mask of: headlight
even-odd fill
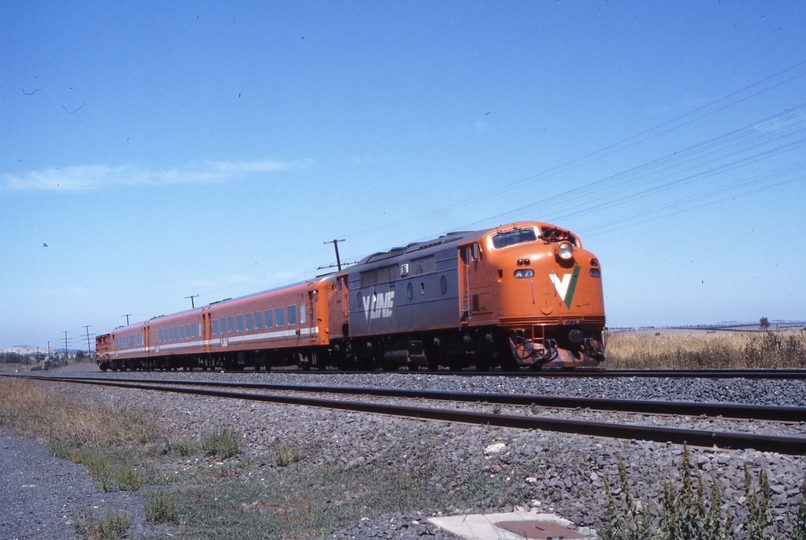
[[[568,242],[561,242],[557,249],[557,253],[561,260],[570,260],[573,256],[573,249],[572,245]]]

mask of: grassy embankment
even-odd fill
[[[267,454],[254,457],[241,456],[243,440],[239,434],[225,428],[204,435],[197,440],[172,438],[161,432],[159,426],[148,414],[87,403],[25,381],[0,382],[0,425],[27,437],[47,441],[54,456],[84,464],[99,488],[107,491],[126,490],[145,496],[145,516],[154,523],[170,525],[174,537],[202,539],[317,537],[381,513],[414,511],[425,508],[467,508],[476,503],[510,504],[523,503],[523,494],[511,492],[511,482],[481,474],[473,478],[457,478],[451,489],[438,485],[439,479],[449,477],[414,434],[402,431],[388,434],[392,442],[375,460],[350,468],[333,456],[325,456],[316,440],[305,446],[278,441]],[[72,516],[77,532],[94,540],[120,538],[129,528],[132,517],[113,508],[99,516],[94,509],[81,508]],[[417,448],[417,458],[402,462],[399,458]],[[513,474],[524,476],[526,472],[513,470]]]
[[[806,368],[806,331],[774,332],[731,332],[665,335],[660,330],[654,335],[642,335],[626,332],[613,332],[608,336],[606,353],[607,359],[604,366],[611,369],[705,369],[728,368]]]

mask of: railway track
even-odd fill
[[[806,422],[806,408],[735,404],[577,398],[515,394],[452,392],[351,387],[337,387],[201,381],[151,380],[129,381],[72,377],[33,377],[38,380],[179,393],[224,398],[298,405],[415,418],[487,425],[523,429],[538,429],[603,437],[646,440],[698,446],[743,449],[749,448],[792,455],[806,454],[806,437],[796,437],[762,434],[611,423],[430,408],[260,393],[253,390],[265,390],[404,398],[455,401],[469,401],[513,405],[536,405],[567,408],[587,408],[611,411],[697,416],[701,415],[790,422]],[[252,392],[236,392],[220,388],[248,389]]]
[[[222,381],[192,381],[177,379],[146,379],[128,381],[101,379],[108,381],[109,386],[137,387],[143,384],[165,386],[188,385],[211,388],[230,388],[254,390],[268,390],[320,394],[359,395],[367,396],[497,404],[519,406],[538,406],[558,408],[576,408],[615,412],[693,416],[702,416],[789,422],[806,422],[806,407],[675,401],[614,399],[554,396],[547,395],[449,391],[343,386],[318,386]],[[54,377],[36,377],[45,380],[71,382],[87,381],[93,383],[98,378]]]
[[[570,371],[560,370],[519,371],[512,372],[496,370],[484,371],[451,371],[447,370],[431,371],[421,370],[410,372],[420,375],[478,377],[519,377],[602,378],[671,378],[734,379],[739,378],[755,380],[761,379],[784,380],[806,380],[806,368],[754,369],[705,369],[683,370],[613,370],[593,368],[582,368]],[[388,375],[389,372],[379,371],[345,371],[332,369],[320,371],[316,370],[286,369],[279,368],[272,371],[276,373],[310,375],[308,376],[342,374],[371,374]],[[261,373],[253,371],[224,371],[224,373],[240,374]],[[102,373],[95,370],[87,370],[88,373]],[[195,370],[200,374],[204,371]],[[408,373],[404,370],[399,373]]]
[[[480,371],[467,370],[461,371],[452,371],[448,370],[430,371],[419,370],[407,372],[417,374],[438,376],[495,377],[550,377],[573,378],[693,378],[716,379],[733,379],[738,378],[755,379],[806,380],[806,369],[795,368],[789,369],[713,369],[691,370],[611,370],[592,368],[583,368],[568,371],[553,369],[549,370],[527,371],[502,371],[498,370]],[[275,370],[280,373],[286,373],[316,375],[328,375],[336,373],[365,374],[384,374],[389,372],[378,371],[304,370],[297,369],[287,370]],[[240,371],[225,371],[225,373],[241,374],[250,372]],[[400,373],[408,373],[404,370]]]

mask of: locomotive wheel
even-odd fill
[[[502,362],[501,367],[503,371],[508,372],[515,372],[519,371],[520,367],[517,363],[511,360],[504,362]]]

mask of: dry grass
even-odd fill
[[[806,368],[806,332],[794,332],[746,332],[702,334],[654,335],[640,335],[624,332],[610,334],[607,343],[607,367],[615,369],[704,369],[727,368]]]
[[[74,447],[93,446],[131,446],[150,443],[157,439],[157,430],[155,424],[137,412],[118,409],[103,405],[90,404],[60,393],[45,390],[31,382],[15,380],[11,382],[0,381],[0,426],[13,428],[21,435],[49,442],[64,442]]]

